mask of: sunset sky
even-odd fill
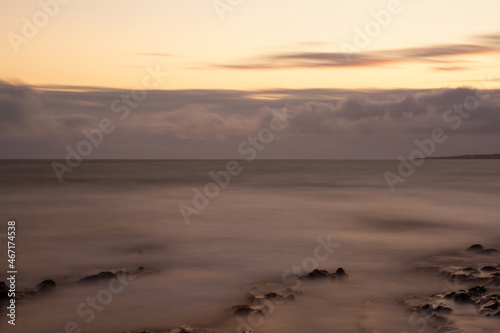
[[[8,127],[3,134],[1,157],[64,157],[64,146],[77,142],[82,129],[95,127],[108,104],[127,90],[140,87],[148,68],[160,68],[169,75],[149,89],[160,90],[141,104],[142,116],[129,117],[120,127],[123,136],[139,138],[134,144],[123,141],[118,148],[117,134],[96,151],[93,157],[146,157],[150,158],[221,157],[237,156],[232,141],[248,135],[247,131],[238,132],[228,124],[213,126],[207,112],[221,118],[221,111],[235,119],[240,117],[247,122],[264,107],[284,107],[286,102],[297,106],[312,102],[330,103],[336,113],[346,100],[356,100],[361,92],[378,94],[362,97],[378,105],[385,99],[392,98],[395,104],[410,96],[427,112],[443,112],[455,103],[461,103],[468,93],[439,107],[420,104],[422,94],[438,95],[462,87],[494,90],[500,86],[497,74],[500,63],[500,2],[496,0],[386,0],[382,1],[286,0],[244,0],[223,12],[221,6],[232,1],[194,0],[86,0],[58,1],[0,0],[2,12],[0,50],[2,57],[0,68],[1,99],[3,126]],[[377,151],[363,149],[355,131],[347,141],[331,143],[334,130],[329,129],[325,135],[314,138],[318,131],[290,134],[287,140],[299,140],[276,157],[359,158],[370,157],[393,158],[410,150],[412,139],[405,145],[390,135],[392,144],[387,147],[386,132],[374,134],[384,148]],[[195,125],[203,130],[199,133],[188,120],[171,120],[174,114],[184,117],[195,116],[194,122],[201,121],[196,112],[201,112],[208,123]],[[457,143],[442,153],[457,153],[478,150],[476,145],[468,149]],[[29,125],[24,123],[37,116],[45,111],[44,124]],[[174,145],[150,144],[164,137],[176,141]],[[491,138],[474,141],[485,152],[494,148],[484,146]],[[491,98],[480,106],[496,109],[495,99]],[[318,153],[312,153],[307,148],[315,139]],[[350,54],[344,51],[347,44],[357,47]],[[33,94],[35,101],[29,102],[24,94]],[[338,147],[325,154],[326,145]],[[13,103],[29,103],[16,109]],[[188,92],[195,89],[204,90],[198,94]],[[6,124],[14,119],[23,124]],[[158,117],[147,118],[152,111]],[[256,122],[249,129],[259,129]],[[61,136],[56,140],[48,133]]]
[[[397,14],[392,14],[391,21],[358,55],[388,59],[387,63],[368,61],[356,66],[345,61],[340,46],[343,42],[354,45],[355,28],[364,29],[373,18],[371,13],[386,9],[391,1],[273,0],[244,0],[231,11],[225,11],[222,21],[211,0],[150,0],[146,1],[118,0],[73,0],[59,6],[59,12],[26,44],[21,44],[17,54],[7,38],[1,38],[2,70],[0,76],[3,80],[33,85],[65,85],[128,88],[135,85],[142,68],[150,64],[161,64],[171,72],[171,78],[161,84],[161,89],[251,89],[274,88],[428,88],[458,86],[474,82],[481,74],[490,72],[500,65],[498,39],[486,37],[500,32],[500,2],[493,0],[466,1],[448,0],[400,0]],[[29,18],[42,9],[38,1],[2,1],[2,18],[0,28],[4,35],[10,32],[22,35],[23,17]],[[322,53],[327,61],[320,67],[313,56]],[[304,57],[288,61],[282,57],[299,54]],[[438,52],[449,48],[449,53]],[[421,50],[429,51],[417,56]]]

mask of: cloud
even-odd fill
[[[483,43],[492,45],[497,46],[500,41],[500,33],[490,33],[492,34],[487,34],[475,36],[472,39],[475,41]]]
[[[458,71],[467,70],[470,68],[463,66],[442,66],[438,67],[434,67],[433,69],[437,71]]]
[[[298,115],[277,138],[276,149],[270,148],[263,152],[263,157],[314,158],[329,158],[334,150],[340,152],[339,158],[392,157],[404,147],[409,147],[415,138],[426,137],[436,126],[451,130],[449,125],[442,119],[445,111],[475,95],[476,91],[470,88],[427,90],[378,90],[306,89],[302,90],[274,89],[256,91],[202,90],[148,91],[148,97],[123,120],[111,110],[112,102],[129,91],[113,89],[95,89],[81,90],[64,87],[42,90],[31,87],[0,83],[0,158],[60,158],[65,156],[65,147],[74,145],[84,138],[82,131],[96,129],[103,118],[111,119],[116,128],[95,151],[94,158],[238,158],[237,147],[240,142],[269,124],[276,111],[286,106]],[[479,109],[470,116],[454,134],[460,139],[450,141],[449,154],[458,151],[465,153],[483,152],[497,145],[500,125],[500,97],[497,91],[492,91],[489,98],[481,103]],[[459,151],[464,139],[475,151]]]
[[[355,53],[349,54],[341,52],[298,52],[266,55],[244,63],[208,65],[208,68],[238,70],[268,70],[291,69],[310,69],[366,67],[389,65],[411,62],[430,63],[428,62],[449,63],[457,63],[456,56],[473,55],[499,52],[499,47],[491,45],[460,44],[437,45],[419,47]],[[464,66],[455,66],[453,70],[468,69]]]

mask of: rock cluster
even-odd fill
[[[408,297],[403,302],[407,307],[406,311],[426,319],[429,326],[441,332],[466,332],[455,326],[448,316],[452,314],[454,306],[467,305],[474,306],[479,316],[500,318],[500,265],[496,263],[498,251],[492,248],[486,249],[481,244],[474,244],[461,253],[447,257],[434,257],[436,263],[426,264],[418,266],[417,270],[424,273],[441,276],[448,280],[448,290],[428,297]]]
[[[300,279],[304,280],[325,279],[325,278],[332,279],[342,279],[347,277],[348,276],[343,268],[339,267],[335,273],[331,273],[327,272],[329,271],[316,269],[311,272],[308,274],[300,277]]]
[[[266,317],[270,315],[274,306],[295,301],[297,296],[301,295],[302,291],[279,284],[269,283],[260,285],[252,288],[249,292],[245,302],[233,306],[228,309],[227,314],[227,318],[244,317],[254,315],[258,315]],[[328,279],[343,279],[348,276],[343,268],[338,268],[335,273],[331,273],[325,270],[316,269],[305,275],[297,278],[303,280]],[[194,328],[186,326],[180,327],[159,332],[145,331],[140,331],[136,333],[215,333],[214,330],[202,328]],[[253,333],[251,329],[242,333]]]

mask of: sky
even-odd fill
[[[496,0],[351,0],[136,0],[0,0],[3,17],[0,21],[0,99],[0,158],[64,158],[70,148],[89,138],[82,133],[98,129],[103,119],[109,119],[114,128],[85,158],[243,158],[239,144],[258,133],[284,108],[295,116],[259,154],[258,158],[395,158],[409,155],[415,149],[415,140],[425,139],[436,127],[448,130],[450,139],[437,145],[435,154],[442,155],[498,152],[498,70],[500,63],[500,2]],[[473,111],[453,111],[453,106],[469,102]],[[145,88],[144,97],[137,94]]]

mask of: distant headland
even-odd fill
[[[428,157],[428,159],[500,159],[500,154],[478,154],[474,155],[467,155],[453,156],[433,157]]]

